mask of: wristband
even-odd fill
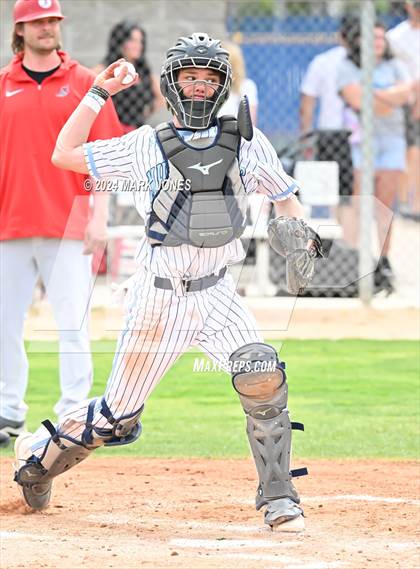
[[[96,94],[91,92],[92,91],[88,91],[88,92],[82,100],[81,103],[87,106],[97,114],[100,112],[106,101],[101,97]]]
[[[108,91],[107,91],[103,88],[97,85],[93,85],[88,92],[95,94],[99,96],[105,101],[110,97],[110,95]]]

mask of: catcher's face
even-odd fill
[[[177,82],[184,97],[188,99],[200,100],[209,99],[213,96],[220,85],[222,81],[222,74],[214,70],[207,68],[200,68],[190,67],[188,68],[184,68],[179,71]]]

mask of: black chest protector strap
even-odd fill
[[[240,236],[244,229],[246,208],[245,191],[240,178],[237,154],[240,138],[235,117],[221,117],[219,133],[214,143],[203,148],[191,146],[183,141],[177,134],[173,126],[167,123],[157,126],[156,133],[163,153],[170,166],[168,182],[156,194],[152,203],[152,211],[146,231],[152,245],[176,246],[187,243],[199,247],[217,247],[225,244]]]

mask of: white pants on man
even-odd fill
[[[83,242],[78,240],[65,240],[37,237],[33,238],[0,241],[0,416],[11,421],[24,421],[28,407],[24,401],[28,380],[28,362],[25,350],[23,336],[24,319],[32,300],[35,286],[39,275],[45,286],[48,298],[52,306],[59,332],[60,375],[61,397],[53,409],[59,418],[71,407],[87,397],[92,383],[92,366],[88,331],[89,303],[91,288],[91,256],[83,255]],[[34,381],[43,382],[43,377],[36,377]]]

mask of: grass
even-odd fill
[[[292,418],[305,423],[305,433],[294,432],[294,455],[315,458],[342,458],[363,457],[411,459],[419,457],[419,345],[414,341],[391,341],[341,340],[337,341],[289,341],[281,348],[281,358],[286,361],[289,380],[289,406]],[[196,354],[186,353],[167,374],[147,402],[143,420],[143,433],[140,439],[132,445],[99,450],[96,454],[169,457],[246,457],[249,453],[244,427],[245,419],[238,398],[231,385],[230,377],[223,373],[192,373],[193,361]],[[40,353],[44,348],[42,344],[32,344],[30,352],[30,376],[27,400],[29,406],[28,429],[35,429],[45,417],[55,418],[51,409],[58,397],[58,358],[56,353]],[[95,376],[93,395],[101,395],[112,363],[110,345],[96,344],[94,356]],[[12,454],[9,449],[1,454]],[[280,349],[280,343],[273,342]]]

